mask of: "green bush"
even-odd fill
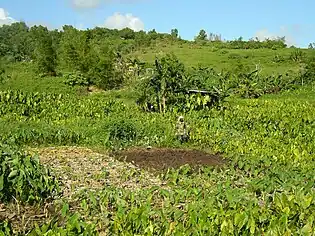
[[[126,107],[124,103],[122,102],[120,102],[116,100],[109,100],[111,101],[106,101],[104,104],[104,111],[105,115],[110,115],[112,113],[118,112],[122,112],[126,110]]]
[[[242,59],[242,56],[240,54],[234,53],[230,53],[228,57],[230,59]]]
[[[122,146],[135,142],[138,137],[139,139],[140,133],[138,129],[137,129],[136,125],[133,121],[126,118],[119,118],[121,119],[114,118],[110,123],[106,125],[105,129],[108,133],[109,137],[109,141],[112,146]]]
[[[5,79],[5,73],[4,69],[1,69],[0,67],[0,84],[3,83],[4,83]]]
[[[88,78],[86,78],[82,73],[76,72],[72,72],[74,73],[67,73],[64,75],[64,79],[65,79],[64,83],[70,86],[88,86],[92,84],[92,81]]]
[[[301,71],[299,83],[300,84],[302,85],[309,84],[315,81],[315,57],[311,58],[310,57],[307,61],[306,59],[305,65],[302,71]]]
[[[228,52],[230,51],[226,50],[222,49],[224,50],[220,50],[220,54],[225,54],[230,53]]]
[[[290,58],[291,60],[295,62],[301,62],[305,57],[305,53],[302,53],[304,52],[300,49],[295,49],[292,53],[291,51]]]
[[[123,74],[120,70],[120,65],[116,54],[111,48],[105,47],[101,47],[97,53],[95,51],[95,55],[91,55],[95,58],[95,62],[89,66],[89,70],[86,74],[86,77],[90,78],[98,87],[104,90],[109,90],[114,89],[121,88],[123,84],[125,79]]]
[[[59,186],[57,181],[54,176],[51,175],[50,171],[41,165],[38,158],[5,145],[1,145],[0,148],[0,201],[9,202],[13,200],[13,197],[23,202],[32,204],[36,202],[40,202],[50,197],[52,197],[59,192]]]

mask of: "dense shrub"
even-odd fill
[[[104,129],[108,134],[109,145],[112,147],[116,147],[123,146],[133,143],[135,143],[137,139],[141,137],[141,132],[133,121],[129,119],[125,118],[121,118],[119,119],[115,118],[115,119],[105,125]]]
[[[243,57],[239,54],[235,53],[230,53],[228,57],[230,59],[240,59]]]
[[[82,73],[78,72],[75,72],[71,73],[67,73],[64,75],[64,79],[65,79],[64,83],[70,86],[88,86],[92,84],[92,83],[91,79],[85,77]]]
[[[1,162],[0,171],[0,200],[6,202],[11,201],[15,198],[23,202],[31,203],[42,201],[58,193],[59,187],[57,180],[51,175],[50,171],[42,166],[37,158],[18,150],[13,149],[5,145],[0,145],[0,164]]]
[[[313,57],[314,58],[310,58],[305,61],[304,66],[302,69],[300,76],[300,81],[299,79],[300,85],[302,85],[309,84],[315,81],[315,58]]]
[[[295,62],[301,62],[305,57],[305,53],[300,49],[295,49],[295,50],[291,52],[290,57],[291,60]]]

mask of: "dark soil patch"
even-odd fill
[[[148,169],[159,170],[166,170],[170,168],[178,168],[182,166],[187,164],[192,167],[205,166],[222,166],[225,162],[220,155],[215,155],[211,154],[198,150],[173,149],[163,148],[146,149],[142,148],[134,148],[132,149],[126,150],[115,153],[116,158],[120,160],[124,160],[128,162],[131,162],[138,166],[142,168]]]

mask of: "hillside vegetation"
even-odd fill
[[[315,71],[315,49],[287,48],[283,38],[263,41],[238,39],[224,42],[217,37],[207,38],[202,30],[193,42],[180,39],[177,30],[172,30],[171,34],[159,34],[153,30],[147,33],[128,30],[113,30],[98,28],[82,32],[68,25],[61,31],[50,31],[41,26],[29,28],[21,22],[0,28],[0,161],[0,235],[247,235],[315,235],[315,134],[314,89]],[[220,165],[198,167],[190,165],[165,169],[162,158],[158,159],[156,169],[145,168],[145,163],[129,163],[116,153],[136,148],[150,154],[150,150],[170,150],[195,149],[216,157]],[[191,130],[189,142],[181,144],[175,136],[176,120],[183,114]],[[208,90],[207,94],[191,93],[191,90]]]

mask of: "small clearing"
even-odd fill
[[[117,187],[132,189],[140,189],[148,187],[164,185],[159,179],[149,172],[142,170],[138,167],[128,162],[121,162],[110,156],[105,154],[99,153],[87,148],[77,147],[48,147],[50,148],[33,149],[40,157],[40,161],[54,172],[55,175],[58,176],[63,185],[64,191],[63,196],[70,196],[84,189],[95,190],[102,189],[109,185]]]

